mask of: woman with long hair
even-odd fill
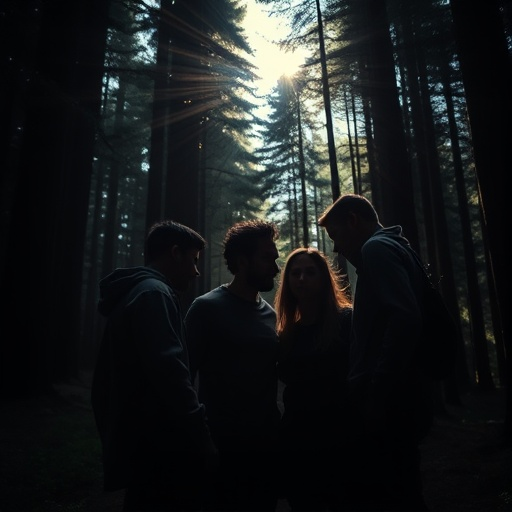
[[[351,302],[347,289],[342,283],[342,277],[325,254],[315,248],[301,246],[288,255],[282,272],[274,303],[277,315],[277,331],[279,339],[278,377],[284,385],[282,401],[284,407],[280,432],[280,446],[283,459],[283,471],[282,489],[292,511],[307,511],[340,510],[346,503],[344,480],[346,445],[347,383],[349,341],[351,326]]]

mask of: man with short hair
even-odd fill
[[[205,405],[212,436],[219,451],[220,467],[218,477],[212,484],[211,502],[206,506],[206,510],[239,511],[253,510],[274,512],[277,503],[275,454],[280,415],[277,403],[277,357],[276,312],[258,292],[269,291],[274,287],[274,278],[280,272],[275,260],[279,257],[275,242],[279,232],[274,224],[258,220],[238,222],[227,230],[224,240],[224,255],[228,269],[234,275],[232,280],[195,299],[188,310],[185,320],[190,349],[193,376],[197,370],[199,398]]]
[[[105,491],[125,490],[124,510],[149,512],[201,510],[204,479],[208,476],[208,469],[215,466],[217,454],[206,423],[204,407],[199,401],[191,379],[185,332],[178,293],[185,291],[190,281],[199,275],[197,264],[200,251],[205,247],[205,240],[191,228],[173,221],[161,221],[152,226],[146,239],[145,266],[116,269],[100,281],[99,312],[106,317],[106,324],[92,382],[91,399],[102,448]]]
[[[362,483],[363,487],[359,493],[364,510],[395,511],[412,511],[427,510],[423,497],[421,480],[419,443],[429,430],[432,418],[429,383],[420,371],[417,358],[422,326],[422,296],[423,276],[400,226],[383,227],[374,208],[365,197],[354,194],[344,194],[328,207],[318,221],[334,242],[334,252],[342,254],[355,268],[357,276],[353,297],[353,317],[348,380],[350,397],[355,409],[353,436],[361,435],[359,448],[361,456],[354,463],[359,464],[359,473],[354,480]]]

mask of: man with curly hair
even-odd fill
[[[197,372],[199,399],[204,403],[212,436],[219,451],[220,467],[218,478],[213,482],[209,510],[245,510],[274,511],[277,503],[275,479],[275,453],[280,414],[277,404],[277,392],[278,382],[276,366],[278,346],[275,309],[259,294],[273,289],[275,276],[280,272],[276,262],[279,256],[275,241],[279,236],[275,224],[259,220],[250,220],[237,223],[228,229],[223,242],[225,262],[233,277],[229,284],[224,284],[195,299],[191,305],[185,319],[190,350],[192,374]]]

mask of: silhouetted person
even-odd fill
[[[422,490],[419,443],[430,427],[432,416],[428,383],[419,370],[417,354],[422,329],[421,296],[423,278],[422,271],[415,261],[400,226],[383,227],[372,204],[361,195],[346,194],[337,199],[318,220],[334,243],[334,251],[343,255],[356,269],[357,278],[353,298],[353,330],[350,350],[349,387],[350,396],[357,410],[355,432],[361,432],[360,446],[359,473],[362,483],[360,507],[365,510],[390,510],[411,511],[426,510]]]
[[[225,262],[233,277],[232,282],[220,286],[194,300],[185,318],[190,348],[193,373],[198,372],[198,384],[199,398],[205,405],[212,436],[219,450],[220,468],[217,479],[213,483],[209,510],[274,511],[277,501],[275,474],[276,466],[275,453],[280,414],[277,402],[277,372],[276,367],[278,344],[275,328],[276,316],[273,307],[258,294],[273,289],[275,276],[280,272],[275,260],[279,257],[275,243],[278,233],[276,226],[268,222],[252,220],[237,223],[228,229],[223,242]]]
[[[347,408],[348,393],[347,381],[351,320],[351,302],[340,282],[339,276],[326,256],[316,248],[297,248],[289,254],[282,272],[274,303],[277,314],[277,329],[280,347],[278,365],[278,376],[285,385],[283,393],[284,412],[282,416],[279,445],[282,452],[280,470],[284,493],[292,511],[327,511],[344,510],[347,503],[347,472],[349,463],[346,424],[350,412]]]
[[[117,269],[100,281],[99,311],[107,320],[93,379],[91,399],[103,451],[104,487],[108,492],[126,488],[124,510],[153,511],[201,510],[203,477],[207,478],[210,465],[214,467],[217,454],[206,423],[204,406],[200,404],[192,382],[179,295],[199,273],[196,266],[200,251],[205,247],[205,240],[192,229],[172,221],[164,221],[154,225],[147,236],[145,252],[145,266]]]

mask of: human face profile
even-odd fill
[[[329,237],[332,241],[334,245],[333,246],[333,252],[343,254],[343,224],[339,223],[329,222],[325,227],[327,233]]]
[[[274,286],[274,279],[279,272],[279,268],[276,262],[279,256],[275,243],[269,239],[262,239],[258,241],[257,249],[250,259],[250,262],[247,269],[246,278],[248,284],[257,291],[264,292],[272,290]]]
[[[188,249],[180,252],[177,258],[177,266],[175,274],[174,272],[173,285],[178,291],[185,291],[192,280],[200,275],[200,273],[197,266],[199,258],[199,251],[196,249]]]
[[[330,221],[325,227],[327,233],[329,237],[333,242],[333,252],[340,254],[350,262],[354,264],[360,249],[360,245],[357,234],[357,228],[353,223],[351,217],[347,220],[343,221]]]

